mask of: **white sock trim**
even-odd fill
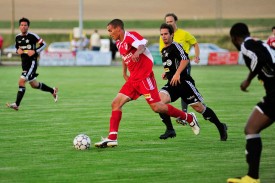
[[[118,132],[110,132],[109,135],[116,134],[118,134]]]
[[[255,106],[255,110],[256,108],[260,113],[264,114],[264,113],[260,107],[259,106]]]
[[[246,140],[256,138],[261,138],[260,134],[250,134],[246,135]]]

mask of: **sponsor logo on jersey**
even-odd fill
[[[29,43],[27,46],[27,49],[31,49],[31,45]]]
[[[169,58],[166,62],[167,67],[168,66],[171,66],[172,64],[172,62]]]
[[[128,44],[126,43],[124,43],[124,46],[125,50],[128,50]]]
[[[149,99],[149,101],[153,101],[155,99],[152,98],[150,94],[144,94],[145,99]]]
[[[131,52],[130,53],[124,56],[122,56],[122,58],[125,62],[127,65],[130,61],[130,59],[133,55]]]
[[[189,97],[188,96],[187,100],[191,100],[196,97],[193,95]],[[195,103],[197,101],[195,98]]]
[[[169,68],[164,68],[165,73],[166,72],[169,72],[170,71]]]

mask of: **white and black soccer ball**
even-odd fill
[[[73,141],[73,145],[75,149],[80,150],[86,150],[90,148],[91,142],[90,138],[86,135],[84,134],[80,134],[76,136]]]

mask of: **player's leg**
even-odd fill
[[[59,88],[55,87],[52,88],[41,82],[38,82],[36,79],[36,77],[34,79],[33,77],[33,79],[29,81],[29,85],[30,84],[32,88],[36,89],[40,89],[41,91],[48,92],[52,94],[54,98],[54,101],[57,102],[58,98],[57,92],[58,94],[58,89]],[[35,74],[35,76],[39,75],[37,74]]]
[[[135,89],[130,82],[126,82],[122,87],[117,95],[113,100],[111,106],[112,106],[112,110],[109,123],[109,134],[107,138],[101,138],[103,139],[99,142],[95,143],[95,146],[98,147],[102,148],[109,147],[113,147],[118,145],[117,139],[118,137],[118,132],[119,126],[122,116],[122,108],[124,104],[132,100],[133,100],[137,99],[140,95]]]
[[[201,102],[197,102],[189,105],[198,112],[202,114],[205,120],[208,120],[216,126],[219,132],[220,136],[220,140],[222,141],[226,141],[228,136],[227,133],[227,127],[225,123],[221,123],[219,119],[215,113],[212,109],[206,106],[202,103]]]
[[[144,95],[147,102],[150,106],[153,111],[157,113],[163,113],[172,117],[177,118],[181,118],[182,120],[186,120],[192,128],[193,131],[195,135],[198,135],[200,131],[200,128],[197,120],[195,114],[191,113],[189,114],[178,109],[168,104],[165,104],[161,101],[157,87],[154,77],[153,76],[150,78],[148,78],[142,82],[141,83],[139,87],[139,92]]]
[[[18,84],[19,86],[17,94],[16,101],[13,103],[9,103],[5,104],[8,105],[6,106],[15,110],[18,110],[21,102],[24,96],[26,88],[25,89],[25,85],[26,81],[25,78],[21,76],[19,79]],[[23,73],[22,74],[23,76]]]
[[[182,111],[187,112],[188,104],[182,99],[181,98],[181,103]],[[190,61],[187,66],[187,74],[190,75],[191,73],[191,66]]]
[[[159,115],[163,123],[165,124],[166,128],[165,133],[160,135],[159,139],[164,139],[176,137],[176,133],[173,127],[170,116],[166,114],[162,113],[159,113]],[[160,97],[162,102],[166,104],[166,103],[170,103],[171,100],[170,97],[169,93],[165,90],[161,90],[159,93]]]
[[[100,142],[95,143],[95,146],[98,147],[102,148],[109,147],[114,147],[118,145],[117,139],[118,135],[118,131],[120,122],[122,117],[122,107],[125,103],[130,101],[130,98],[127,96],[119,92],[112,102],[112,110],[110,118],[109,129],[109,134],[107,138],[102,138]]]
[[[188,122],[192,129],[195,135],[198,135],[200,131],[200,128],[196,117],[194,113],[186,113],[176,108],[169,104],[165,104],[160,101],[161,102],[150,103],[148,102],[152,110],[157,113],[163,113],[175,118],[180,118]]]
[[[192,108],[198,112],[202,114],[205,120],[208,120],[216,126],[219,132],[220,136],[220,140],[222,141],[226,141],[228,136],[227,133],[227,127],[225,123],[221,123],[215,112],[210,108],[206,106],[202,103],[200,102],[196,102],[198,103],[191,104]]]
[[[182,99],[181,98],[181,103],[182,111],[187,112],[188,104]]]
[[[264,114],[262,113],[260,108],[256,107],[251,114],[245,127],[246,143],[246,160],[249,166],[248,173],[247,175],[255,179],[259,179],[259,171],[260,159],[262,148],[262,143],[260,135],[260,132],[264,129],[272,124],[272,122],[270,118]]]
[[[185,100],[185,102],[189,104],[192,108],[203,115],[204,119],[208,120],[214,124],[215,124],[220,134],[220,140],[222,141],[226,141],[227,139],[227,128],[226,124],[220,122],[220,121],[215,113],[212,109],[208,107],[203,104],[203,98],[196,87],[193,81],[186,81],[181,84],[182,88],[181,87],[182,93],[181,91],[182,95],[181,98]]]
[[[248,183],[252,182],[259,183],[260,181],[259,176],[259,172],[260,160],[262,149],[262,143],[260,133],[261,131],[269,126],[273,123],[271,119],[263,113],[259,107],[256,107],[251,114],[245,127],[246,143],[246,160],[248,164],[248,172],[246,176],[238,178],[230,178],[226,181],[229,183],[244,183],[248,182]]]

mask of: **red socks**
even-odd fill
[[[191,123],[193,120],[193,116],[176,108],[172,106],[169,104],[167,104],[168,108],[167,116],[168,115],[172,117],[178,118],[179,117],[183,120],[188,121],[186,122]]]
[[[110,123],[109,134],[108,139],[112,140],[116,140],[117,139],[117,135],[119,126],[121,119],[122,115],[122,111],[112,111],[112,113],[110,119]]]

